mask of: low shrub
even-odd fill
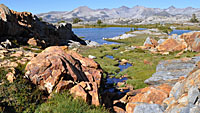
[[[92,105],[89,105],[81,99],[73,99],[73,98],[69,93],[65,91],[65,92],[58,94],[54,94],[54,96],[45,103],[44,103],[39,107],[36,109],[35,113],[110,113],[102,107],[96,107]]]
[[[5,69],[1,69],[0,74],[1,83],[3,83],[0,86],[0,112],[11,113],[17,113],[26,112],[31,113],[29,112],[34,112],[38,105],[40,105],[43,101],[43,97],[41,96],[45,93],[41,91],[34,85],[28,80],[23,77],[24,73],[23,72],[25,66],[23,65],[21,65],[16,68],[16,79],[13,83],[9,83],[6,79],[7,70],[6,72]]]

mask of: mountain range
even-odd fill
[[[92,9],[86,6],[82,6],[70,11],[53,11],[46,13],[37,14],[37,16],[43,18],[44,21],[51,22],[57,22],[63,20],[68,21],[72,21],[73,18],[79,18],[84,21],[95,21],[99,19],[103,20],[108,19],[126,18],[139,19],[144,19],[153,16],[162,16],[167,17],[178,16],[182,16],[191,17],[191,15],[195,13],[198,16],[200,16],[200,8],[194,8],[190,7],[184,8],[177,8],[173,6],[169,6],[171,7],[165,9],[155,8],[149,8],[142,6],[135,6],[132,8],[131,8],[124,6],[117,8],[110,9],[106,8],[102,9]]]

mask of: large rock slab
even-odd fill
[[[170,113],[178,112],[183,113],[190,113],[188,112],[195,113],[200,111],[198,111],[200,108],[200,99],[199,101],[200,93],[199,89],[200,87],[200,74],[199,62],[196,67],[190,72],[186,78],[181,81],[177,82],[172,89],[170,93],[170,94],[169,98],[168,98],[163,101],[163,105],[167,106],[165,112]]]
[[[48,91],[50,93],[53,91],[56,86],[60,81],[61,80],[71,80],[75,82],[79,82],[83,81],[88,82],[95,82],[97,85],[97,87],[100,87],[102,76],[102,70],[99,65],[94,61],[91,59],[82,57],[82,56],[73,51],[68,51],[66,48],[68,47],[64,47],[54,46],[46,49],[35,57],[27,64],[25,76],[31,80],[32,82],[40,87],[40,89]]]
[[[168,38],[170,39],[165,40],[163,43],[158,46],[157,47],[158,51],[163,52],[178,51],[179,51],[183,50],[187,48],[187,44],[183,42],[185,41],[183,40],[180,41],[172,38]]]
[[[171,86],[170,86],[166,84],[163,84],[156,87],[154,87],[152,86],[148,87],[138,90],[136,94],[134,95],[136,96],[129,97],[129,102],[142,102],[149,103],[162,104],[163,100],[167,98],[169,95],[170,89],[171,91]]]
[[[186,58],[171,60],[167,60],[159,62],[159,64],[158,64],[156,69],[156,73],[153,74],[149,79],[145,80],[145,83],[152,85],[160,84],[168,82],[169,83],[175,84],[180,77],[187,77],[187,76],[193,69],[198,61],[200,61],[200,57],[194,57],[192,58]]]

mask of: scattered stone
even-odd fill
[[[10,73],[6,74],[7,79],[10,83],[14,83],[13,82],[16,78],[14,74],[15,73],[9,72]]]
[[[23,56],[24,52],[22,51],[17,51],[16,53],[9,55],[12,57],[19,57]]]
[[[34,38],[30,38],[32,39],[29,39],[27,43],[32,46],[38,46],[38,43],[36,39]]]
[[[89,55],[88,58],[92,59],[96,59],[96,56]]]
[[[120,63],[120,65],[124,65],[129,62],[127,61],[129,60],[123,59],[122,59]]]
[[[91,47],[95,47],[100,46],[100,44],[94,41],[88,40],[84,41],[86,42],[87,46]]]

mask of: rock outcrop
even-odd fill
[[[27,64],[25,76],[29,79],[35,84],[38,85],[41,90],[44,90],[51,94],[55,89],[57,93],[58,92],[63,89],[62,88],[68,89],[72,89],[69,91],[76,97],[81,97],[86,101],[90,103],[95,105],[99,105],[100,103],[99,94],[99,90],[100,86],[102,83],[102,72],[103,72],[99,65],[93,60],[89,58],[85,58],[80,55],[74,51],[68,50],[66,46],[53,46],[48,48],[47,48],[42,52],[35,57]]]
[[[11,41],[17,41],[17,43],[21,44],[25,44],[30,43],[30,45],[37,45],[45,47],[55,45],[67,45],[68,41],[71,40],[76,41],[82,44],[86,45],[86,43],[82,40],[77,37],[72,31],[72,25],[70,24],[62,25],[57,28],[57,27],[50,24],[42,21],[36,16],[29,12],[18,12],[11,10],[7,7],[1,3],[0,8],[0,41],[6,41],[4,40],[8,39]],[[33,39],[32,40],[28,40],[31,39]],[[35,41],[33,41],[34,38]]]
[[[190,33],[185,33],[181,35],[178,35],[174,34],[170,36],[169,35],[167,39],[162,39],[164,37],[159,37],[161,38],[160,40],[156,41],[155,39],[148,37],[147,37],[146,41],[145,41],[143,46],[139,46],[139,48],[148,50],[152,52],[153,53],[158,53],[165,54],[166,52],[183,51],[187,51],[187,50],[191,51],[200,52],[200,32],[188,32]]]
[[[200,52],[200,32],[193,32],[189,33],[185,33],[180,36],[181,39],[184,39],[188,46],[188,49],[193,51]]]
[[[170,93],[169,98],[168,98],[163,101],[163,105],[166,109],[165,112],[170,113],[174,113],[178,112],[183,113],[198,113],[200,109],[200,102],[199,98],[200,94],[199,87],[200,89],[200,74],[199,62],[198,64],[188,75],[185,79],[176,83],[172,89]]]
[[[187,77],[187,76],[195,67],[198,61],[200,61],[200,57],[196,56],[198,57],[189,58],[185,58],[172,60],[167,60],[159,62],[156,69],[156,73],[153,74],[149,79],[145,80],[145,83],[152,85],[155,85],[165,83],[169,83],[174,84],[178,81],[180,77]]]
[[[154,87],[152,86],[141,89],[135,90],[129,92],[126,97],[128,97],[128,101],[126,107],[126,109],[127,113],[137,113],[138,110],[135,109],[137,108],[137,109],[141,110],[140,106],[139,108],[136,107],[139,105],[146,106],[148,108],[149,105],[150,108],[149,109],[151,109],[150,105],[151,106],[155,106],[159,108],[160,108],[161,105],[164,100],[169,97],[169,94],[172,87],[170,85],[166,84],[161,84],[163,85],[160,85],[156,87]],[[151,112],[154,113],[154,111]],[[162,109],[161,111],[163,111]],[[146,113],[145,111],[144,113]]]

